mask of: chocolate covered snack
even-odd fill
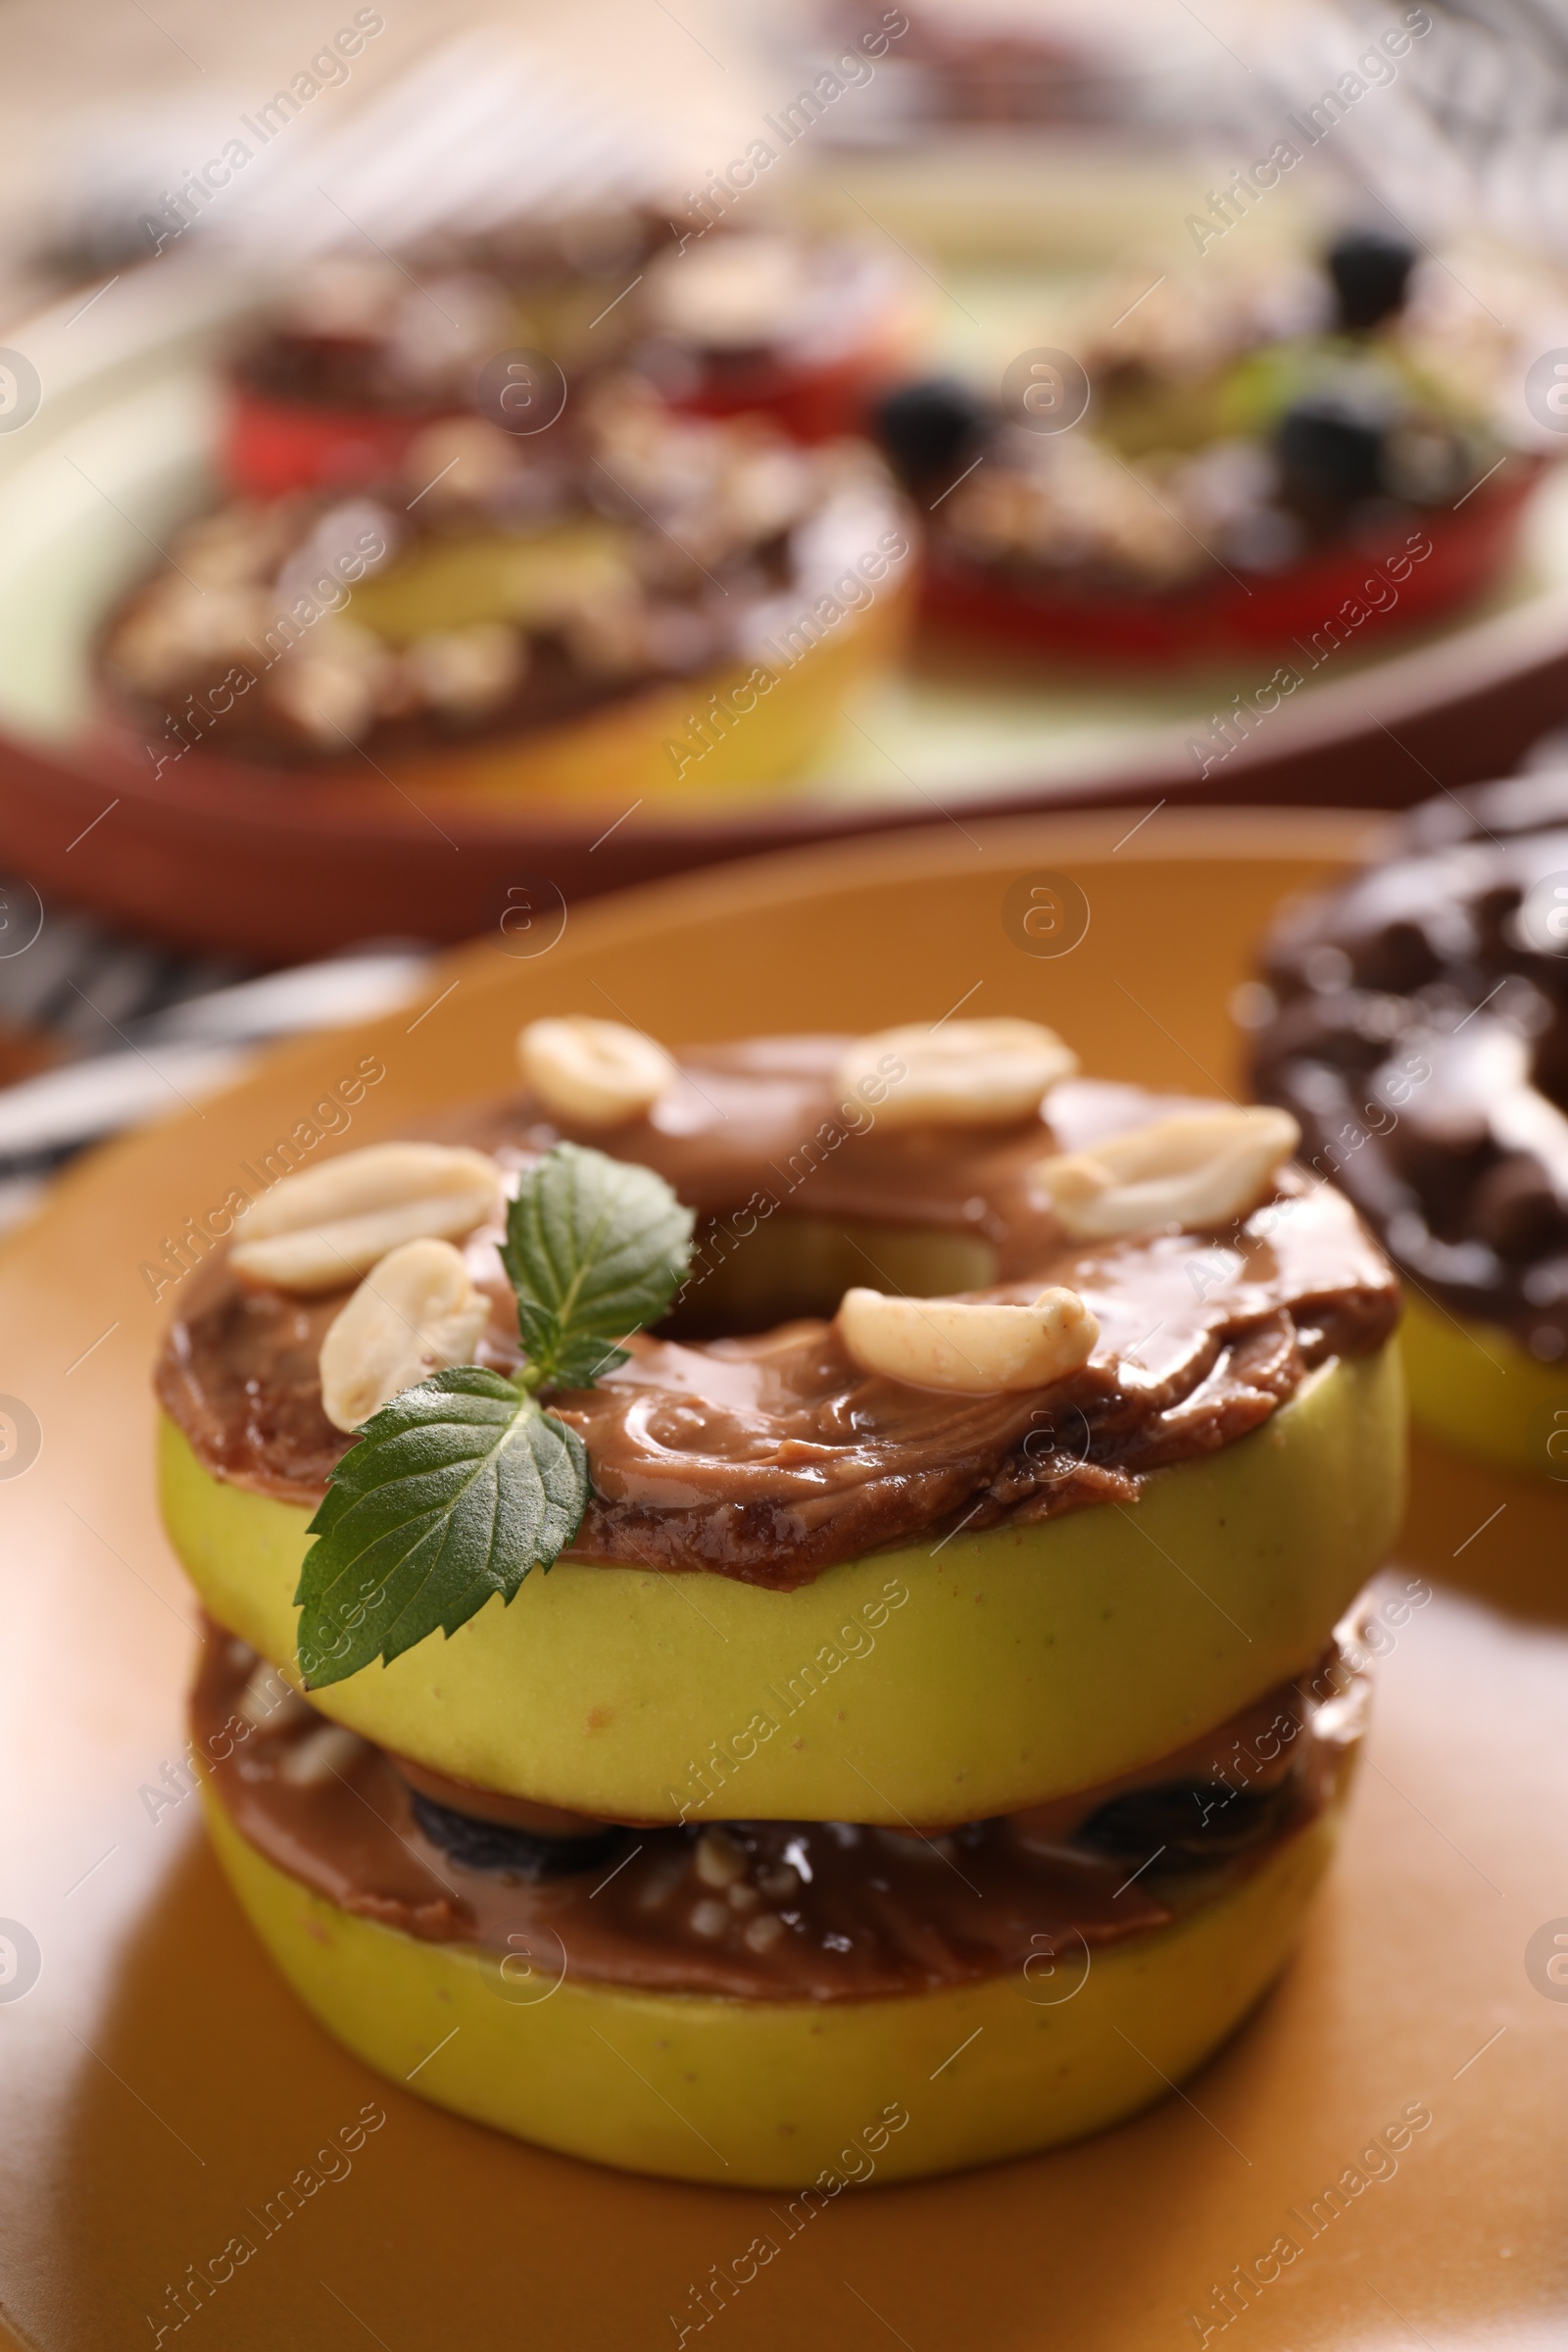
[[[1384,855],[1343,888],[1287,910],[1265,950],[1266,992],[1250,1008],[1256,1025],[1252,1071],[1259,1096],[1289,1108],[1300,1123],[1310,1160],[1344,1189],[1382,1240],[1408,1286],[1405,1344],[1416,1414],[1445,1437],[1506,1466],[1560,1477],[1568,1465],[1568,778],[1548,772],[1441,797],[1402,819]]]
[[[885,2162],[906,2176],[1048,2144],[1131,2112],[1214,2047],[1282,1965],[1331,1845],[1366,1694],[1351,1631],[1334,1634],[1397,1518],[1399,1407],[1389,1348],[1396,1293],[1383,1258],[1342,1197],[1290,1166],[1294,1121],[1086,1080],[1053,1032],[1011,1020],[688,1050],[677,1057],[616,1022],[535,1021],[518,1041],[523,1084],[420,1137],[347,1153],[252,1200],[180,1302],[161,1361],[166,1517],[212,1620],[192,1719],[218,1849],[258,1928],[309,2006],[375,2066],[404,2075],[461,2024],[417,2087],[461,2111],[598,2160],[692,2178],[791,2184],[811,2179],[859,2126],[901,2102],[911,2122]]]
[[[234,499],[173,533],[166,563],[112,614],[101,640],[101,674],[111,710],[142,731],[157,768],[213,746],[244,760],[308,770],[326,765],[439,781],[603,790],[611,757],[650,761],[653,791],[705,782],[735,758],[760,774],[793,758],[821,689],[891,643],[911,543],[904,511],[870,449],[848,441],[803,451],[766,420],[678,418],[632,381],[604,382],[550,432],[529,440],[476,415],[427,422],[376,477],[349,491]]]

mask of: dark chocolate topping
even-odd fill
[[[1503,1325],[1543,1362],[1557,1362],[1568,1347],[1568,775],[1536,775],[1430,803],[1402,822],[1386,856],[1338,891],[1292,909],[1274,932],[1265,962],[1272,999],[1254,1048],[1254,1080],[1260,1097],[1289,1106],[1302,1125],[1306,1156],[1343,1186],[1383,1239],[1398,1266],[1445,1307]]]
[[[1150,1120],[1172,1105],[1131,1088],[1071,1080],[1051,1090],[1048,1112],[1003,1129],[880,1129],[863,1102],[852,1128],[831,1081],[841,1041],[810,1038],[695,1051],[651,1118],[586,1141],[656,1167],[705,1215],[701,1259],[666,1336],[640,1335],[621,1370],[556,1402],[587,1442],[595,1493],[571,1557],[714,1571],[778,1589],[802,1584],[831,1564],[962,1521],[973,1529],[1135,1496],[1150,1470],[1214,1450],[1260,1425],[1319,1362],[1376,1348],[1393,1328],[1397,1294],[1384,1261],[1339,1195],[1285,1171],[1280,1198],[1222,1234],[1161,1233],[1092,1245],[1071,1242],[1026,1177],[1034,1160]],[[242,1289],[219,1260],[194,1278],[158,1368],[161,1398],[214,1474],[313,1505],[350,1441],[326,1422],[320,1404],[316,1352],[343,1296],[308,1300]],[[919,1289],[883,1278],[881,1260],[914,1234],[969,1252],[970,1280],[924,1286],[1023,1301],[1054,1283],[1075,1289],[1100,1317],[1101,1341],[1080,1372],[1038,1392],[956,1396],[859,1373],[828,1321],[776,1319],[805,1303],[832,1306],[849,1283]],[[556,1142],[558,1131],[521,1100],[466,1117],[462,1134],[515,1162]],[[482,1354],[503,1367],[517,1361],[514,1321],[492,1237],[469,1243],[470,1264],[497,1303]],[[770,1328],[749,1337],[689,1338],[761,1297]],[[832,1275],[825,1300],[789,1295],[812,1264]]]

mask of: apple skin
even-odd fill
[[[728,811],[808,767],[839,725],[845,701],[897,664],[906,647],[916,604],[908,568],[890,578],[873,605],[854,612],[804,652],[726,665],[687,679],[658,682],[558,723],[518,733],[482,734],[471,742],[390,754],[386,773],[401,789],[451,792],[478,804],[571,805],[602,801],[608,775],[616,778],[615,789],[672,808],[703,810],[722,803]]]
[[[216,1854],[254,1928],[293,1990],[320,2024],[379,2074],[455,2112],[567,2154],[640,2173],[725,2186],[794,2189],[812,2182],[820,2194],[781,2218],[791,2232],[854,2178],[890,2181],[963,2169],[1076,2139],[1147,2107],[1204,2061],[1256,2003],[1288,1959],[1334,1846],[1348,1773],[1342,1773],[1335,1802],[1239,1885],[1163,1928],[1090,1953],[1065,1937],[1015,1973],[963,1987],[849,2002],[795,2003],[652,1994],[573,1978],[561,1953],[488,1954],[468,1945],[423,1941],[341,1909],[274,1866],[238,1833],[209,1782],[202,1790]]]
[[[1108,1781],[1183,1746],[1317,1659],[1339,1618],[1384,1556],[1402,1516],[1404,1421],[1399,1354],[1390,1346],[1374,1355],[1323,1365],[1262,1428],[1214,1453],[1152,1474],[1135,1507],[1101,1504],[1038,1524],[1004,1526],[847,1561],[796,1592],[778,1593],[724,1578],[564,1561],[527,1577],[509,1606],[494,1597],[462,1629],[312,1693],[321,1712],[386,1748],[481,1788],[633,1824],[727,1818],[839,1819],[932,1828],[1019,1809]],[[171,1422],[162,1431],[162,1506],[172,1543],[211,1616],[287,1671],[294,1672],[297,1583],[310,1512],[212,1477]]]
[[[1438,1439],[1505,1471],[1568,1482],[1568,1363],[1546,1364],[1530,1355],[1509,1333],[1499,1327],[1435,1311],[1420,1295],[1406,1289],[1400,1332],[1413,1421]]]

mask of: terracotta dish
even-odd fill
[[[1274,2352],[1373,2352],[1406,2322],[1433,2340],[1474,2345],[1561,2326],[1557,2184],[1565,2155],[1549,1961],[1563,1907],[1553,1830],[1568,1658],[1556,1551],[1531,1523],[1519,1482],[1427,1458],[1419,1483],[1425,1551],[1386,1589],[1375,1730],[1338,1866],[1299,1957],[1267,2006],[1185,2090],[1096,2140],[956,2180],[880,2191],[881,2160],[846,2145],[823,2202],[637,2180],[479,2131],[415,2095],[463,2043],[427,2044],[408,2088],[388,2086],[319,2032],[266,1961],[208,1855],[184,1749],[183,1700],[196,1646],[187,1590],[155,1519],[146,1377],[167,1312],[139,1272],[370,1052],[388,1071],[355,1110],[352,1144],[403,1131],[418,1106],[475,1096],[522,1020],[572,1010],[601,988],[663,1035],[760,1034],[788,998],[806,1023],[874,1028],[912,1004],[934,1020],[968,992],[1067,1027],[1093,1068],[1163,1090],[1243,1094],[1242,1043],[1224,1009],[1280,900],[1347,874],[1369,841],[1357,819],[1163,813],[1117,851],[1126,823],[1093,817],[984,828],[960,864],[950,829],[682,882],[579,912],[551,954],[520,966],[492,943],[452,961],[418,1011],[281,1053],[245,1088],[70,1174],[35,1226],[0,1252],[9,1393],[31,1412],[0,1485],[16,1693],[7,1711],[7,1919],[33,1938],[6,1979],[8,2131],[0,2161],[0,2304],[14,2341],[84,2352],[192,2323],[236,2352],[342,2346],[367,2328],[402,2352],[507,2337],[523,2307],[541,2343],[595,2347],[729,2330],[761,2352],[799,2343],[803,2323],[856,2352],[888,2338],[1042,2349],[1066,2335],[1089,2352],[1158,2352],[1246,2308],[1231,2333]],[[1089,931],[1063,959],[1032,956],[1007,927],[1007,893],[1048,873],[1073,877],[1093,907]],[[1525,1627],[1448,1589],[1536,1559]],[[986,2036],[912,2089],[897,2148],[932,2127]],[[1181,1577],[1151,1553],[1151,1590]]]

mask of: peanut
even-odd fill
[[[1060,1288],[1046,1289],[1032,1304],[896,1298],[857,1287],[844,1295],[837,1323],[846,1349],[859,1369],[915,1386],[971,1395],[1026,1391],[1048,1385],[1082,1365],[1100,1337],[1098,1319],[1074,1292]]]
[[[1048,1158],[1034,1165],[1032,1178],[1050,1198],[1061,1221],[1075,1238],[1102,1239],[1168,1227],[1201,1229],[1229,1223],[1247,1214],[1271,1194],[1275,1174],[1300,1142],[1298,1125],[1289,1113],[1276,1108],[1242,1106],[1177,1114],[1106,1140],[1086,1151]]]
[[[346,1153],[316,1169],[286,1177],[235,1219],[230,1264],[244,1280],[309,1295],[332,1290],[367,1272],[399,1245],[425,1237],[452,1241],[481,1225],[501,1205],[502,1180],[495,1162],[478,1151],[419,1143],[388,1143]]]
[[[697,1842],[695,1864],[697,1876],[705,1884],[712,1887],[727,1888],[744,1877],[747,1869],[745,1850],[721,1829],[710,1827],[703,1831]]]
[[[337,1314],[322,1340],[318,1357],[323,1410],[334,1427],[347,1432],[360,1429],[379,1407],[437,1368],[468,1362],[488,1316],[489,1300],[471,1284],[463,1255],[448,1242],[421,1238],[392,1250],[375,1265]]]
[[[625,1024],[584,1016],[539,1019],[526,1025],[517,1038],[518,1058],[524,1080],[548,1111],[589,1127],[615,1127],[645,1113],[673,1083],[677,1071],[668,1054],[652,1039]]]
[[[526,643],[517,630],[507,622],[478,622],[456,630],[430,632],[416,639],[409,650],[409,662],[421,693],[435,706],[458,715],[479,716],[495,710],[508,700],[522,676],[526,665]]]
[[[876,1119],[885,1126],[1005,1124],[1034,1114],[1047,1089],[1078,1068],[1077,1057],[1050,1027],[1022,1019],[1001,1018],[899,1026],[855,1041],[838,1065],[837,1082],[843,1101],[857,1093],[876,1105]],[[891,1056],[904,1066],[904,1076],[890,1078],[877,1065]]]

